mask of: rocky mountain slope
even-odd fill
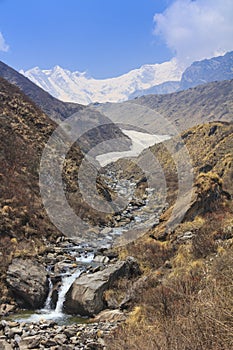
[[[65,103],[58,100],[42,89],[33,83],[31,81],[15,70],[2,62],[0,62],[0,76],[6,80],[10,83],[15,85],[23,91],[23,93],[29,97],[39,107],[53,120],[61,120],[65,119],[70,116],[74,113],[79,111],[82,107],[81,105],[69,103]]]
[[[209,59],[204,60],[195,62],[189,67],[185,70],[182,76],[180,84],[180,90],[183,90],[194,87],[198,85],[203,84],[210,82],[217,81],[229,80],[233,79],[233,52],[229,52],[222,56],[216,57]]]
[[[57,125],[48,117],[27,97],[15,86],[0,77],[0,130],[0,179],[0,220],[1,224],[0,247],[1,283],[4,282],[6,268],[13,257],[31,257],[38,254],[61,234],[51,222],[43,206],[39,186],[39,175],[41,155],[48,140]],[[80,193],[77,179],[79,166],[84,155],[75,143],[68,153],[64,163],[63,178],[67,199],[75,212],[82,217],[95,223],[104,222],[105,215],[92,209],[82,198]],[[97,190],[104,196],[110,196],[106,187],[101,181],[97,179]],[[1,284],[1,299],[5,296],[5,287]],[[98,140],[98,132],[96,134]]]
[[[163,118],[164,118],[173,123],[180,132],[194,125],[201,124],[210,121],[218,120],[227,121],[232,121],[233,109],[233,104],[232,100],[233,92],[233,80],[228,81],[215,82],[202,85],[188,90],[165,95],[152,95],[144,96],[134,100],[133,103],[148,107],[154,111],[154,114],[148,114],[148,119],[143,117],[139,123],[142,127],[147,124],[156,128],[156,123]],[[119,118],[123,121],[123,116]],[[132,121],[135,116],[132,115]]]
[[[167,198],[168,204],[157,225],[151,229],[142,237],[119,250],[122,257],[129,254],[137,258],[145,274],[133,285],[125,298],[125,286],[119,283],[116,290],[112,290],[111,297],[122,300],[124,307],[131,311],[128,320],[109,337],[108,347],[112,350],[119,349],[136,349],[133,344],[137,344],[137,349],[154,349],[171,350],[175,348],[182,350],[189,348],[190,350],[205,349],[228,349],[232,347],[231,333],[233,317],[232,310],[232,288],[231,277],[232,273],[233,217],[233,206],[232,202],[233,190],[232,182],[233,176],[233,123],[214,122],[197,126],[185,131],[181,136],[183,147],[178,140],[172,156],[168,150],[172,140],[149,148],[162,167],[166,178],[168,194]],[[174,161],[178,156],[184,146],[188,149],[194,172],[194,178],[192,192],[192,199],[188,207],[185,202],[185,196],[179,199],[178,190],[178,175]],[[120,160],[114,166],[120,170],[119,176],[133,177],[137,180],[145,176],[135,165],[135,161]],[[167,227],[175,204],[179,200],[179,211],[185,213],[183,218],[178,225]],[[183,173],[184,179],[187,174]]]
[[[73,103],[69,103],[63,102],[55,98],[33,83],[27,78],[2,62],[0,62],[0,77],[4,78],[10,83],[16,86],[27,96],[49,117],[56,122],[59,122],[75,115],[76,115],[75,120],[76,118],[75,126],[79,131],[79,135],[82,134],[81,130],[89,130],[82,139],[83,150],[86,151],[93,147],[97,144],[102,141],[119,137],[125,138],[123,139],[121,144],[122,150],[127,150],[131,143],[129,139],[123,134],[119,128],[115,125],[105,116],[88,109],[81,105]]]

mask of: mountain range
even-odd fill
[[[20,73],[24,75],[37,85],[48,92],[55,97],[63,101],[80,103],[85,105],[96,102],[102,103],[109,102],[118,102],[126,100],[137,91],[140,92],[149,89],[154,86],[160,85],[167,81],[179,81],[181,77],[182,71],[179,67],[177,61],[174,59],[169,62],[165,62],[161,64],[145,65],[138,69],[133,70],[126,74],[112,79],[99,80],[89,77],[86,73],[72,72],[57,66],[50,70],[42,70],[38,67],[25,71],[21,70]]]
[[[87,340],[89,348],[114,350],[125,349],[134,350],[137,343],[137,349],[226,350],[232,348],[232,301],[233,189],[233,162],[232,158],[233,142],[233,79],[216,82],[211,82],[167,95],[149,95],[116,104],[109,103],[86,106],[57,100],[28,79],[1,62],[0,70],[0,243],[0,315],[5,317],[12,313],[9,319],[2,319],[0,330],[0,349],[19,349],[38,348],[42,344],[49,348],[82,348]],[[131,124],[154,132],[166,119],[176,126],[182,135],[150,147],[151,161],[144,158],[144,153],[137,158],[120,160],[103,169],[94,186],[88,187],[94,167],[90,167],[84,174],[84,190],[92,199],[87,201],[78,179],[84,154],[75,142],[63,160],[62,177],[66,199],[76,214],[94,226],[86,232],[74,226],[83,244],[62,235],[58,227],[52,224],[42,202],[39,178],[42,153],[58,124],[53,120],[62,121],[73,111],[77,111],[77,130],[84,124],[93,127],[93,133],[88,137],[92,145],[121,135],[121,130],[112,123],[110,129],[102,129],[97,132],[95,126],[101,122],[113,120],[113,113],[119,122]],[[71,325],[58,325],[54,319],[53,305],[50,311],[53,316],[51,320],[32,321],[20,320],[22,307],[38,309],[38,299],[42,307],[46,294],[57,306],[63,284],[83,265],[73,256],[74,249],[86,258],[90,252],[96,258],[91,263],[86,259],[81,278],[74,281],[65,297],[74,315],[79,301],[71,295],[77,295],[84,300],[101,303],[104,310],[94,320],[77,328],[77,318],[70,318]],[[139,218],[149,215],[155,225],[145,227],[144,235],[125,245],[108,249],[104,240],[117,228],[114,234],[124,239],[131,221],[135,221],[137,225],[133,231],[133,239],[140,228]],[[113,205],[118,195],[128,190],[125,184],[133,185],[133,195],[126,210],[118,211],[113,215],[91,205],[99,194]],[[53,156],[46,183],[54,199],[49,209],[55,209],[61,223],[69,223],[64,206],[57,195],[57,184],[50,175],[57,163]],[[206,65],[211,66],[205,79],[230,78],[231,64],[218,65],[208,61]],[[110,278],[106,272],[113,266],[122,266],[122,259],[133,264],[126,269],[137,278],[122,277],[122,267],[118,270],[110,270]],[[195,66],[196,74],[189,73],[190,83],[199,84],[202,71]],[[166,203],[160,205],[160,185],[166,181]],[[186,186],[186,180],[190,176],[188,163],[192,165],[193,181],[191,186]],[[186,163],[182,155],[183,148],[188,152],[190,161]],[[152,188],[149,179],[152,172],[156,182]],[[49,278],[52,284],[52,297],[48,292]],[[78,284],[83,277],[81,290],[76,294]],[[102,323],[108,333],[102,333]],[[44,278],[45,284],[37,283]],[[85,245],[92,240],[94,245]],[[28,305],[28,296],[33,301]],[[143,161],[147,162],[144,172]],[[217,74],[212,74],[215,66]],[[98,333],[94,333],[91,324]],[[180,161],[185,166],[179,167]]]
[[[92,104],[90,110],[85,106],[79,104],[61,101],[54,97],[27,78],[12,68],[0,61],[0,76],[19,88],[52,119],[58,122],[65,119],[75,113],[78,113],[77,127],[82,129],[82,126],[88,124],[95,135],[94,139],[97,143],[102,140],[111,139],[124,135],[118,126],[113,124],[118,123],[122,124],[127,123],[131,125],[131,129],[138,131],[140,127],[150,133],[159,134],[172,134],[172,130],[157,130],[163,126],[158,122],[158,118],[162,117],[176,127],[179,132],[195,125],[210,121],[222,120],[223,121],[232,121],[233,105],[232,98],[233,84],[233,80],[226,80],[218,82],[212,82],[194,87],[186,90],[174,92],[169,94],[153,94],[153,88],[146,90],[150,93],[144,96],[138,97],[130,101],[126,101],[118,103]],[[205,73],[205,79],[213,80],[216,76],[219,80],[232,77],[231,66],[233,53],[229,53],[224,56],[195,63],[183,73],[181,83],[184,84],[188,81],[193,85],[200,83],[200,76],[204,76],[204,72],[209,72],[209,74]],[[102,125],[107,124],[97,138],[96,125]],[[128,150],[129,142],[125,139],[121,151]],[[92,135],[89,135],[89,145],[94,147]],[[170,83],[165,82],[156,87],[157,89]],[[93,109],[95,109],[97,114],[93,118]],[[86,151],[87,143],[84,142]],[[206,65],[206,71],[202,67]],[[114,122],[109,125],[110,120]],[[196,69],[196,74],[192,73]],[[181,85],[177,81],[176,84]]]
[[[79,103],[85,105],[92,103],[120,102],[132,99],[139,96],[151,94],[165,94],[187,89],[201,84],[214,81],[229,80],[233,78],[233,52],[229,52],[222,56],[195,62],[189,67],[185,69],[180,66],[176,59],[159,64],[143,65],[140,69],[135,69],[125,74],[115,78],[99,80],[91,77],[85,72],[72,72],[57,65],[53,69],[45,70],[36,67],[26,71],[20,69],[20,73],[24,75],[37,85],[58,99],[63,101]]]

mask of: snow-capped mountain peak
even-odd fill
[[[183,70],[178,65],[175,58],[170,61],[159,64],[146,64],[123,75],[109,79],[95,79],[88,76],[86,72],[80,72],[78,71],[72,72],[57,65],[51,69],[42,70],[38,67],[36,67],[26,71],[21,70],[20,73],[24,75],[32,81],[55,97],[63,101],[80,103],[85,105],[96,102],[102,103],[109,102],[120,102],[126,100],[138,91],[142,91],[163,83],[169,81],[180,81]]]

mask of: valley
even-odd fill
[[[0,151],[0,267],[1,271],[0,284],[0,349],[7,350],[47,349],[56,350],[100,350],[139,349],[182,350],[229,350],[232,345],[232,282],[233,208],[232,204],[233,154],[233,80],[215,81],[185,90],[165,95],[150,95],[123,102],[85,105],[59,101],[11,68],[0,63],[0,114],[1,120]]]

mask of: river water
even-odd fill
[[[26,312],[22,315],[15,315],[14,320],[22,322],[37,322],[41,320],[53,320],[60,324],[67,323],[73,317],[63,314],[63,306],[66,295],[73,283],[94,260],[96,247],[94,247],[89,243],[85,242],[81,245],[71,244],[64,248],[63,253],[72,256],[77,265],[71,264],[67,268],[65,272],[60,274],[61,282],[58,292],[58,296],[55,308],[52,308],[52,295],[54,287],[51,277],[49,280],[49,291],[47,299],[42,309],[32,312]],[[128,220],[125,224],[114,227],[109,227],[102,230],[98,235],[103,238],[99,242],[99,246],[111,246],[117,236],[121,236],[126,231],[144,224],[153,217],[154,222],[158,221],[159,213],[156,214],[153,207],[148,206],[149,199],[155,195],[153,188],[147,188],[146,192],[147,196],[142,202],[142,206],[138,207],[133,206],[131,202],[134,196],[134,192],[136,188],[136,183],[131,180],[118,180],[114,173],[109,170],[105,178],[109,180],[109,184],[111,188],[119,194],[125,196],[129,204],[128,204],[119,220]],[[126,135],[130,137],[132,141],[132,145],[130,150],[125,152],[113,152],[98,156],[97,159],[100,163],[103,166],[120,158],[136,156],[144,149],[150,146],[171,138],[167,135],[153,135],[130,130],[122,130]],[[48,275],[51,275],[51,266],[47,265]],[[133,220],[129,219],[133,217]]]

